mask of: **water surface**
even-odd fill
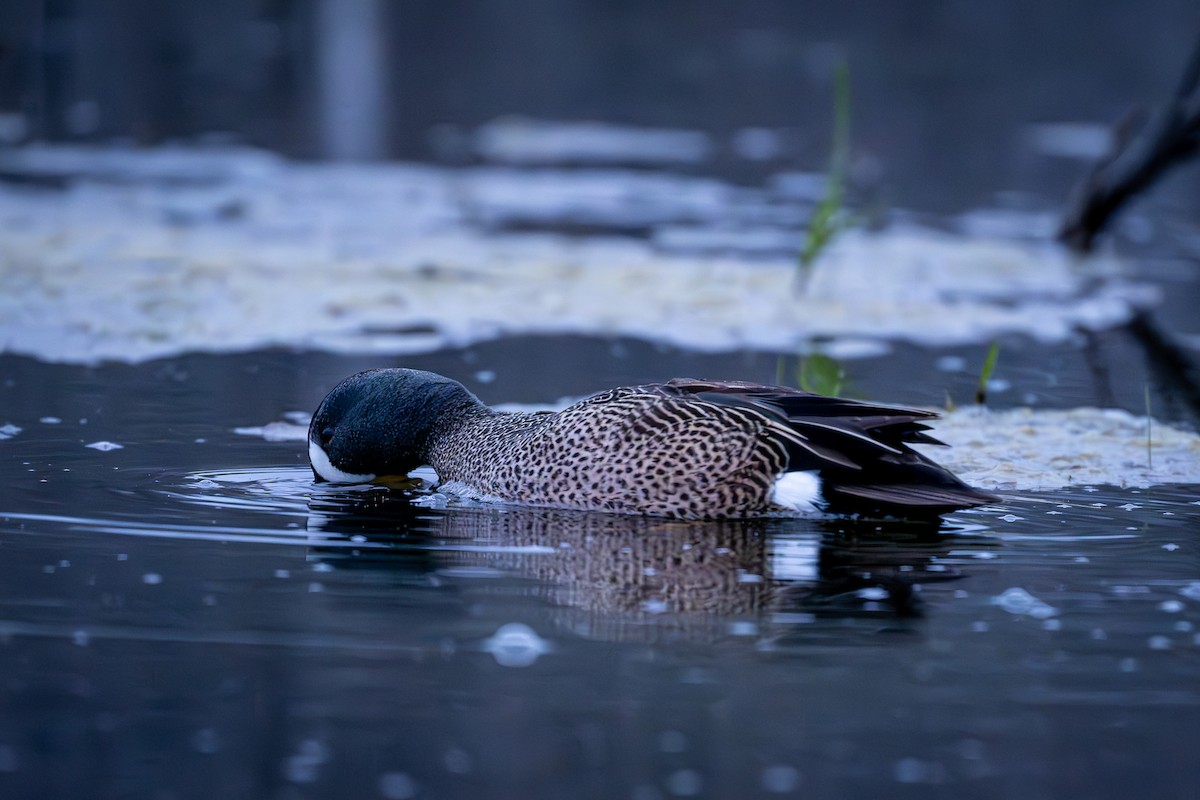
[[[1102,487],[1007,495],[1003,505],[954,515],[939,529],[908,524],[779,518],[723,523],[687,523],[567,511],[443,503],[424,483],[356,489],[313,486],[301,446],[233,432],[312,408],[328,385],[367,360],[278,351],[231,356],[193,356],[135,366],[65,367],[14,357],[2,358],[4,420],[0,587],[0,792],[7,797],[450,797],[929,796],[1191,796],[1200,779],[1193,746],[1200,733],[1200,494],[1195,486],[1136,490]],[[544,402],[614,383],[680,373],[768,379],[775,355],[698,356],[627,341],[529,339],[410,359],[412,364],[459,375],[490,401]],[[1045,374],[1012,359],[1008,397],[1074,404],[1089,401],[1096,386],[1082,362],[1064,350],[1056,391],[1041,388]],[[931,402],[944,390],[965,392],[971,378],[928,366],[940,355],[911,350],[906,362],[947,385],[900,386],[895,401]],[[866,391],[887,380],[892,357],[854,370]],[[525,378],[515,365],[541,365]]]

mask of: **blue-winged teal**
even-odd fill
[[[553,506],[686,518],[742,517],[781,509],[926,517],[998,500],[993,496],[968,486],[946,470],[908,447],[911,442],[937,442],[925,434],[932,411],[869,404],[781,387],[679,378],[662,384],[618,388],[596,394],[558,412],[514,413],[491,410],[458,382],[426,371],[381,368],[356,374],[334,387],[315,413],[309,431],[309,456],[316,478],[341,483],[365,482],[384,475],[404,475],[420,465],[432,466],[446,490],[477,497]]]

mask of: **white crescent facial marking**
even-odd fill
[[[325,480],[333,483],[348,484],[368,483],[377,477],[373,474],[356,474],[345,472],[334,467],[326,453],[317,443],[309,440],[309,456],[312,467]]]
[[[774,504],[798,511],[807,512],[819,512],[824,504],[821,492],[821,481],[816,471],[794,471],[784,473],[775,480],[771,491],[770,500]]]

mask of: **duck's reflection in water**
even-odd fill
[[[397,568],[448,576],[511,575],[535,580],[539,592],[557,606],[588,612],[571,625],[580,632],[603,638],[641,638],[670,630],[717,634],[767,621],[810,620],[826,616],[870,616],[893,620],[920,614],[919,585],[961,577],[960,571],[941,563],[951,550],[990,548],[994,543],[947,525],[839,519],[768,518],[699,522],[539,508],[487,507],[426,508],[412,505],[403,492],[372,491],[314,496],[309,528],[314,536],[370,542],[374,547],[348,559],[344,547],[327,553],[337,566],[393,564]]]

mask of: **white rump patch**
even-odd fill
[[[372,474],[355,474],[345,472],[334,467],[324,450],[316,443],[309,440],[309,454],[310,462],[316,472],[323,478],[331,483],[349,484],[366,483],[372,481],[376,476]]]
[[[821,481],[816,471],[795,471],[783,473],[775,480],[770,497],[771,503],[797,511],[808,512],[819,512],[824,504],[821,492]]]

